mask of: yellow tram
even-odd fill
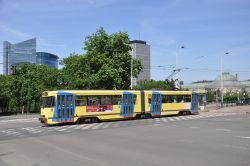
[[[194,114],[198,113],[198,98],[197,93],[190,91],[150,91],[128,90],[61,90],[59,91],[47,91],[42,93],[43,104],[42,102],[40,121],[43,123],[50,125],[64,123],[70,123],[93,122],[109,120],[129,119],[149,117],[153,117],[178,114],[186,114],[190,113]]]

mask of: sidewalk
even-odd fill
[[[40,114],[38,113],[36,114],[20,114],[16,115],[4,116],[0,116],[0,122],[1,120],[5,120],[20,119],[26,119],[39,118]]]
[[[224,107],[219,109],[213,108],[209,108],[209,112],[220,113],[218,112],[222,113],[221,112],[225,113],[229,112],[227,113],[232,112],[243,113],[250,112],[250,105],[245,105],[243,106],[238,106],[228,107]]]

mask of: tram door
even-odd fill
[[[127,92],[126,91],[123,95],[122,99],[121,110],[121,116],[126,117],[133,117],[134,109],[134,94]]]
[[[190,111],[193,115],[194,114],[198,113],[198,109],[199,101],[198,94],[196,93],[192,93],[191,107]]]
[[[162,105],[162,98],[161,94],[157,92],[153,92],[151,100],[150,111],[150,112],[152,116],[161,115]]]
[[[74,120],[75,104],[75,96],[72,94],[59,94],[57,97],[57,113],[58,121],[61,122],[70,122]]]

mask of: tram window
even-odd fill
[[[121,104],[122,98],[122,96],[120,95],[113,95],[112,98],[112,105],[117,105]]]
[[[42,107],[54,107],[55,105],[55,97],[51,96],[52,97],[43,97],[42,100]]]
[[[191,102],[191,96],[189,95],[185,95],[184,98],[185,98],[184,101],[187,102]]]
[[[76,96],[76,106],[86,106],[87,104],[87,97],[85,96]]]
[[[101,96],[101,105],[111,105],[112,104],[111,100],[111,96]]]
[[[62,103],[61,103],[63,107],[65,104],[65,96],[60,97],[62,98]]]
[[[168,97],[168,103],[174,103],[174,96],[170,95]]]
[[[87,99],[87,105],[90,106],[96,106],[100,105],[100,96],[88,96]]]
[[[166,95],[162,95],[162,103],[168,103],[168,96]]]
[[[73,104],[72,100],[72,96],[66,96],[67,107],[68,106],[72,106]]]
[[[138,95],[134,95],[134,104],[136,104],[137,96]]]
[[[183,103],[184,101],[184,96],[182,95],[178,95],[176,96],[177,100],[177,103]]]
[[[148,103],[151,104],[152,96],[153,95],[148,95]]]

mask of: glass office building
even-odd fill
[[[36,64],[36,38],[32,38],[32,39],[21,42],[20,43],[12,44],[10,42],[6,41],[3,42],[3,74],[5,75],[12,74],[13,71],[11,71],[12,66],[17,66],[22,63],[27,63]]]
[[[50,53],[44,52],[37,52],[36,55],[36,64],[40,65],[44,64],[42,65],[46,65],[50,68],[54,68],[58,69],[58,58],[59,60],[58,56],[55,55]]]

